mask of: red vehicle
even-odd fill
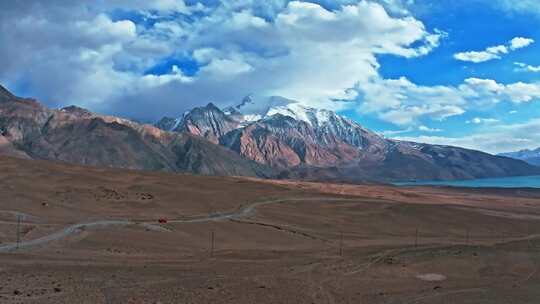
[[[168,220],[164,218],[161,218],[157,221],[161,224],[165,224],[169,221]]]

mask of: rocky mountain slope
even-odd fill
[[[502,153],[498,155],[508,157],[512,158],[522,160],[528,163],[538,166],[540,166],[540,148],[538,148],[533,150],[527,149],[516,152]]]
[[[201,136],[226,147],[247,158],[268,166],[282,170],[279,177],[319,180],[323,179],[348,181],[422,179],[461,179],[535,174],[539,170],[523,162],[507,158],[455,147],[430,145],[390,140],[362,127],[357,123],[328,110],[320,110],[304,106],[297,102],[280,97],[271,97],[265,100],[254,101],[252,97],[247,97],[238,105],[221,110],[212,104],[205,107],[196,108],[179,119],[177,131],[188,132]]]
[[[212,143],[200,137],[187,133],[166,132],[149,125],[142,125],[116,117],[97,115],[77,107],[69,107],[59,110],[49,109],[34,100],[15,97],[4,88],[0,88],[0,153],[15,156],[37,159],[54,160],[87,165],[148,170],[158,170],[176,172],[188,172],[209,175],[226,175],[271,176],[271,170],[253,161],[246,159],[224,147]]]
[[[352,182],[371,180],[451,179],[540,174],[540,169],[518,160],[454,147],[428,145],[388,140],[354,122],[330,111],[313,109],[282,97],[273,97],[261,102],[246,98],[237,106],[222,110],[212,104],[194,109],[177,118],[162,119],[157,126],[143,125],[118,117],[98,115],[74,106],[58,110],[50,109],[31,99],[18,98],[0,86],[0,154],[24,158],[54,160],[86,165],[216,175],[238,175],[271,178],[293,178],[311,180],[332,180]]]

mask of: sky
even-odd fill
[[[540,0],[308,0],[310,1],[260,0],[104,0],[82,1],[60,0],[15,0],[0,2],[0,83],[21,97],[34,97],[54,108],[75,104],[100,113],[117,115],[146,122],[153,122],[164,116],[179,116],[186,110],[212,102],[222,107],[238,103],[247,95],[287,97],[312,107],[334,110],[389,138],[465,147],[495,153],[540,147]]]

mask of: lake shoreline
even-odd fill
[[[440,181],[425,181],[403,182],[397,182],[391,183],[395,186],[402,187],[427,186],[461,188],[484,188],[491,189],[495,188],[512,189],[540,189],[540,178],[539,174],[534,176],[521,176],[515,177],[493,178],[476,179],[466,180]]]

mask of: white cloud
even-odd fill
[[[481,52],[474,51],[471,51],[467,52],[461,52],[454,55],[454,58],[461,61],[473,62],[474,63],[479,63],[501,58],[499,55],[485,51],[479,51]]]
[[[491,5],[495,5],[500,8],[506,11],[513,13],[538,14],[540,14],[540,2],[537,0],[518,0],[520,1],[512,0],[484,0],[487,4]]]
[[[526,47],[535,42],[534,41],[534,40],[529,38],[519,37],[514,37],[510,42],[510,48],[513,50],[515,50]]]
[[[429,136],[407,137],[393,137],[396,139],[443,145],[450,145],[457,146],[494,153],[500,153],[525,149],[538,148],[540,140],[540,119],[533,119],[524,123],[512,124],[489,125],[486,129],[481,129],[468,136],[460,137]]]
[[[454,54],[454,58],[461,61],[471,62],[475,63],[479,63],[488,61],[496,59],[501,59],[501,54],[507,54],[511,51],[514,51],[528,46],[533,43],[534,43],[534,39],[520,37],[516,37],[509,41],[507,45],[501,45],[493,46],[489,47],[482,51],[470,51],[462,52]]]
[[[499,46],[488,47],[486,50],[488,53],[497,54],[506,54],[509,52],[507,47],[503,45],[497,45]]]
[[[358,111],[363,114],[369,113],[376,114],[379,118],[397,125],[407,125],[416,124],[425,117],[434,120],[444,120],[449,117],[460,115],[472,108],[477,109],[502,102],[511,102],[517,104],[540,99],[540,83],[526,83],[520,82],[508,84],[502,84],[490,79],[468,78],[459,86],[420,86],[403,77],[398,79],[384,79],[376,78],[368,83],[359,86],[363,101]]]
[[[536,66],[530,65],[524,63],[518,62],[513,63],[517,66],[516,71],[521,71],[532,72],[536,72],[534,73],[540,72],[540,66]]]
[[[141,89],[145,89],[153,87],[157,87],[161,85],[173,82],[185,83],[189,83],[193,81],[193,78],[184,75],[182,71],[174,64],[171,71],[169,74],[158,75],[154,75],[150,74],[144,76],[139,79],[139,85],[135,86],[136,88]]]
[[[253,71],[253,67],[241,59],[237,57],[232,59],[212,59],[209,64],[201,68],[201,72],[204,73],[209,74],[215,77],[232,77]]]
[[[388,54],[407,58],[423,56],[437,47],[446,34],[438,30],[428,31],[423,23],[406,12],[407,1],[341,1],[331,10],[315,3],[279,0],[266,2],[243,0],[222,2],[212,7],[191,6],[182,1],[106,1],[84,9],[74,5],[68,9],[52,0],[46,10],[41,5],[18,6],[0,11],[0,44],[17,45],[18,49],[0,48],[0,79],[23,80],[32,90],[30,94],[44,99],[54,106],[76,103],[94,110],[140,118],[155,119],[162,115],[176,115],[193,106],[212,101],[222,105],[236,102],[249,93],[264,95],[280,95],[316,106],[338,110],[357,106],[359,112],[373,114],[398,126],[411,127],[417,132],[439,132],[423,125],[425,119],[440,121],[465,113],[470,107],[506,101],[517,103],[540,99],[540,85],[533,83],[500,84],[493,80],[472,78],[457,86],[420,86],[406,79],[381,79],[377,54]],[[113,20],[106,13],[120,4],[144,12],[156,22],[149,25],[135,24],[128,20]],[[148,74],[149,70],[165,58],[185,60],[196,63],[197,69],[183,72],[181,63],[164,73]],[[518,37],[508,44],[487,48],[486,52],[499,56],[532,42]],[[202,16],[171,17],[173,12],[189,14],[198,10]],[[57,77],[50,77],[50,71],[57,71]]]
[[[391,137],[403,134],[409,133],[415,130],[411,127],[407,127],[409,128],[398,130],[388,130],[380,132],[380,135],[387,137]]]
[[[88,21],[78,21],[73,24],[73,34],[77,35],[103,43],[112,42],[125,42],[130,41],[136,38],[136,26],[132,21],[124,20],[114,22],[107,16],[103,14],[100,14],[93,19]]]
[[[471,120],[466,121],[467,124],[490,124],[499,122],[499,120],[498,119],[490,118],[484,118],[476,117]]]
[[[377,54],[387,54],[411,58],[425,55],[438,46],[445,33],[436,30],[428,31],[423,23],[404,10],[409,1],[393,0],[369,1],[357,0],[332,2],[332,10],[315,3],[279,0],[269,1],[236,0],[217,2],[213,5],[203,6],[179,0],[146,1],[100,0],[84,6],[61,0],[40,1],[34,0],[27,5],[0,3],[0,44],[17,46],[17,48],[0,48],[0,80],[23,81],[32,89],[28,93],[45,100],[51,105],[79,104],[96,110],[138,117],[142,115],[154,119],[161,115],[180,113],[192,105],[214,101],[223,104],[237,102],[246,94],[254,92],[263,95],[281,95],[317,106],[325,106],[337,110],[345,104],[334,100],[352,100],[357,98],[357,88],[379,76]],[[148,71],[166,58],[197,62],[196,70],[147,75]],[[118,7],[135,11],[153,22],[136,25],[130,20],[113,20],[107,15]],[[429,112],[443,117],[444,107],[420,107],[415,112]],[[50,71],[57,71],[59,77],[49,77]]]
[[[540,98],[540,83],[528,83],[518,82],[505,85],[490,79],[469,78],[465,80],[465,83],[459,87],[464,97],[465,98],[471,101],[475,101],[480,102],[485,101],[495,103],[503,101],[509,101],[517,104],[525,102],[529,102]]]
[[[518,82],[510,85],[506,85],[506,89],[505,94],[507,94],[509,99],[515,103],[529,102],[540,98],[540,85],[536,83],[537,84]]]
[[[127,9],[143,11],[149,14],[154,11],[167,14],[174,13],[180,13],[188,15],[194,12],[204,10],[204,5],[198,2],[194,5],[189,5],[183,0],[154,0],[150,1],[146,0],[97,0],[93,7],[98,7],[108,9],[122,8],[127,10]]]
[[[443,105],[435,104],[433,105],[405,106],[395,109],[390,110],[380,114],[380,118],[389,122],[399,125],[406,125],[413,124],[421,117],[428,117],[432,119],[442,121],[449,117],[459,115],[465,113],[465,110],[458,106],[450,105]]]
[[[426,126],[422,125],[418,127],[419,132],[420,131],[427,132],[441,132],[444,130],[437,128],[430,128]]]

